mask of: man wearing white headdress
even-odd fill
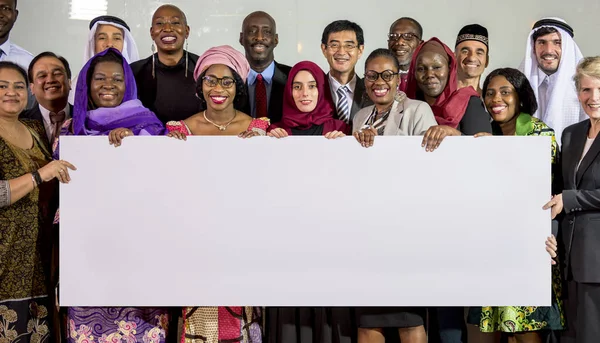
[[[562,131],[568,126],[579,122],[588,118],[578,102],[576,90],[572,81],[578,62],[584,57],[574,40],[574,30],[561,18],[544,18],[535,23],[527,41],[525,58],[519,69],[526,75],[531,84],[538,102],[538,110],[534,115],[555,130],[557,140],[560,146]]]
[[[120,51],[128,63],[132,63],[139,60],[139,55],[137,46],[128,26],[125,21],[117,17],[106,15],[94,18],[89,25],[90,29],[87,42],[84,51],[84,64],[91,58],[98,53],[103,51],[111,47]],[[73,104],[75,92],[75,86],[77,83],[77,76],[72,81],[73,88],[69,96],[69,102]]]

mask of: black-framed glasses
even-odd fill
[[[394,77],[398,75],[398,72],[395,72],[391,70],[386,70],[382,72],[379,73],[373,70],[370,70],[365,73],[365,79],[371,82],[375,82],[380,76],[384,81],[388,82],[392,81]]]
[[[353,43],[347,43],[341,44],[337,42],[333,42],[333,43],[327,45],[328,48],[335,52],[339,51],[341,47],[343,47],[345,51],[351,51],[357,48],[357,45]]]
[[[388,36],[388,40],[393,41],[397,41],[401,38],[406,41],[420,40],[420,39],[416,34],[412,33],[408,32],[410,33],[389,33]]]
[[[209,87],[216,87],[218,83],[219,85],[220,83],[223,88],[231,88],[234,84],[235,86],[235,79],[231,77],[227,76],[222,77],[224,78],[219,78],[212,76],[204,76],[202,79],[205,85]]]

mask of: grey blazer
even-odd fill
[[[384,130],[384,135],[415,136],[423,135],[429,127],[437,125],[434,115],[430,107],[426,102],[405,98],[402,102],[394,101],[387,123]],[[355,116],[353,120],[353,133],[361,129],[373,111],[374,104],[359,111]]]
[[[596,138],[577,169],[584,147],[590,125],[589,119],[567,127],[562,133],[562,164],[563,188],[562,195],[565,215],[558,235],[564,244],[566,277],[571,273],[574,281],[588,283],[600,283],[600,144],[600,135]]]

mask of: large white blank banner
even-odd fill
[[[109,146],[107,137],[61,137],[61,157],[78,166],[70,184],[61,186],[60,266],[61,306],[148,306],[223,305],[318,306],[551,305],[551,266],[544,242],[551,230],[549,211],[541,209],[551,196],[550,145],[549,137],[456,137],[445,140],[436,152],[426,152],[420,147],[421,137],[377,137],[373,148],[363,148],[351,137],[331,141],[321,137],[293,137],[285,138],[189,137],[187,142],[163,137],[127,137],[120,148]]]

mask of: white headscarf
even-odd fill
[[[525,75],[528,79],[534,91],[536,98],[539,102],[538,89],[541,81],[539,77],[540,72],[535,52],[534,43],[532,37],[535,32],[543,27],[553,27],[561,34],[561,57],[557,71],[552,76],[553,81],[549,86],[546,97],[545,114],[540,113],[539,107],[534,116],[540,119],[555,131],[557,141],[560,146],[562,131],[567,127],[588,118],[581,107],[577,97],[577,93],[573,79],[577,65],[583,56],[579,48],[569,33],[560,27],[549,24],[533,29],[529,35],[527,40],[525,57],[519,68]],[[564,22],[562,18],[543,18]]]
[[[88,61],[92,57],[95,55],[95,34],[97,29],[99,25],[110,25],[118,28],[123,31],[124,39],[124,43],[122,52],[121,52],[123,56],[130,64],[139,60],[139,55],[137,46],[132,35],[129,30],[125,27],[119,24],[114,22],[102,21],[97,21],[92,27],[89,32],[88,39],[88,43],[85,48],[84,53],[84,63]]]
[[[130,64],[139,60],[139,55],[137,46],[133,37],[129,30],[125,27],[115,22],[103,21],[97,21],[89,31],[87,43],[84,50],[84,64],[95,55],[95,34],[99,25],[109,25],[122,29],[124,37],[122,55],[126,60]],[[77,73],[72,82],[72,89],[69,95],[69,103],[74,104],[75,90],[77,83]]]

